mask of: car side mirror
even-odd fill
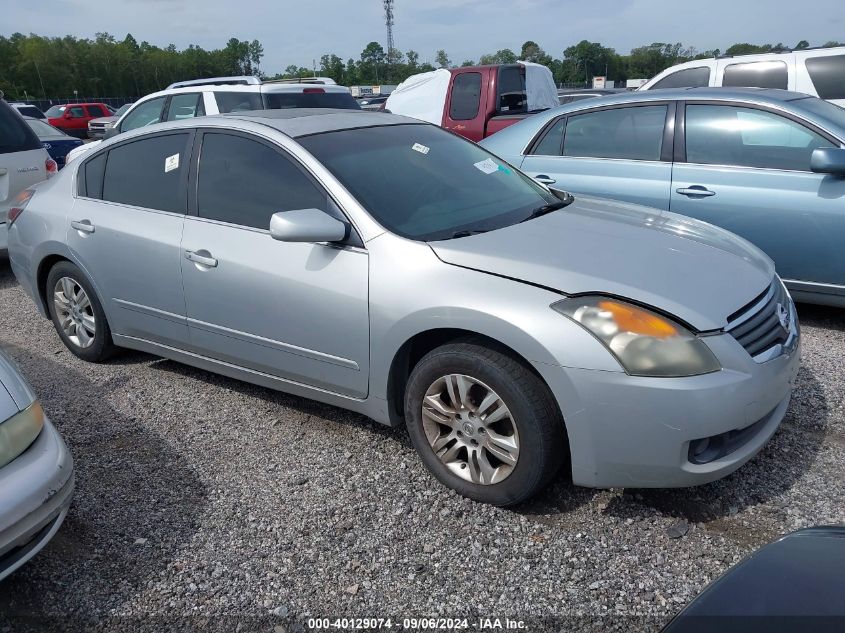
[[[277,212],[271,218],[269,231],[272,238],[284,242],[337,242],[346,238],[348,233],[348,226],[343,222],[330,216],[323,211],[314,208]]]
[[[845,149],[835,148],[820,148],[813,151],[810,163],[811,171],[817,173],[829,174],[839,176],[845,176]]]

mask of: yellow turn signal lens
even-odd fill
[[[640,309],[635,306],[608,300],[599,302],[598,307],[602,310],[610,313],[620,330],[635,334],[648,336],[656,338],[667,338],[678,335],[678,330],[672,323],[650,312]]]

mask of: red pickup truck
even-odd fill
[[[434,123],[474,141],[479,141],[535,112],[559,105],[556,88],[550,71],[544,66],[522,62],[515,64],[479,66],[443,69],[410,77],[392,92],[386,104],[386,111],[421,119]]]
[[[74,103],[73,104],[55,105],[48,109],[45,114],[48,120],[49,124],[70,135],[86,139],[88,131],[88,122],[93,119],[112,115],[113,111],[104,103]]]

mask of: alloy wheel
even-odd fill
[[[422,419],[424,432],[431,448],[440,460],[451,472],[465,480],[476,484],[487,485],[499,483],[508,477],[516,466],[519,455],[519,439],[517,427],[506,404],[494,390],[479,380],[463,374],[450,374],[436,379],[427,390],[422,403]]]
[[[69,340],[76,346],[84,349],[89,347],[94,343],[96,331],[96,322],[91,301],[83,287],[75,280],[69,277],[61,277],[54,286],[53,302],[59,325]]]

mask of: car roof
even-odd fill
[[[218,115],[222,118],[252,121],[269,126],[292,138],[341,130],[404,124],[425,124],[419,120],[394,114],[360,110],[321,108],[292,108],[288,109],[248,111]]]
[[[602,102],[610,103],[646,100],[688,100],[701,99],[724,100],[742,100],[769,103],[780,103],[810,98],[807,94],[778,89],[756,88],[694,87],[696,88],[673,88],[626,92],[602,97]],[[595,104],[599,100],[591,100],[590,104]]]

